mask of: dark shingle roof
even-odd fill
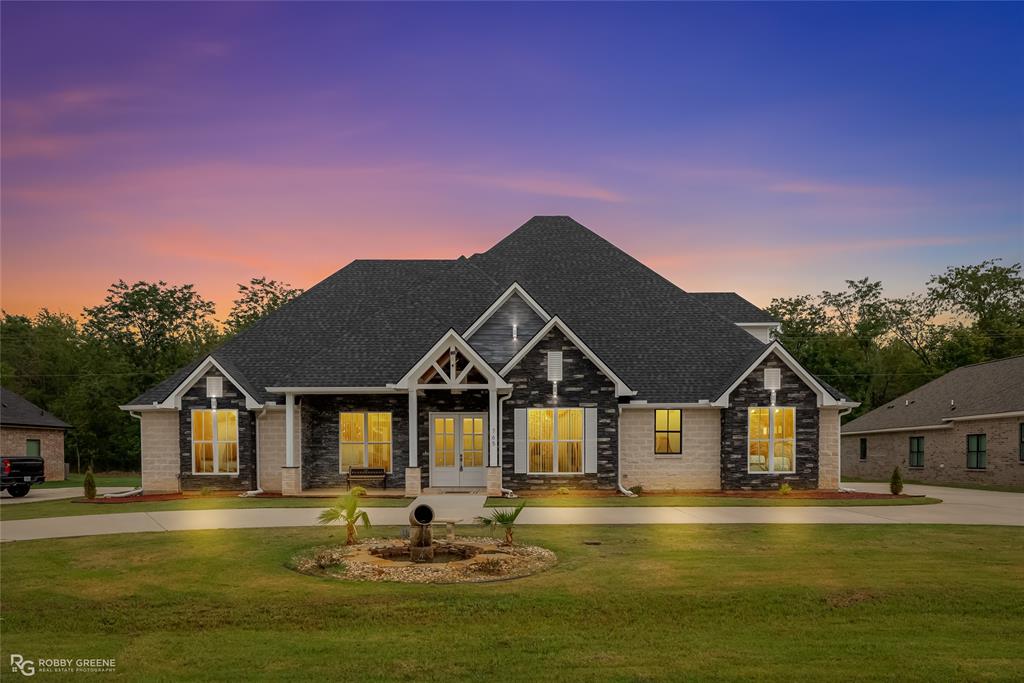
[[[700,301],[567,216],[536,216],[486,252],[448,261],[355,261],[225,343],[212,354],[221,362],[238,369],[258,400],[274,399],[264,391],[266,386],[381,386],[398,380],[450,327],[462,334],[511,283],[518,282],[549,314],[558,316],[642,398],[652,401],[693,401],[716,398],[744,361],[764,345]],[[191,369],[187,368],[135,399],[138,405],[163,400]]]
[[[0,387],[0,424],[7,426],[19,426],[68,429],[70,425],[10,390]]]
[[[960,367],[844,425],[842,429],[843,433],[942,425],[948,419],[1007,412],[1024,411],[1024,356]]]
[[[778,322],[768,313],[734,292],[693,292],[692,296],[709,308],[733,323],[774,323]]]

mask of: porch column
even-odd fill
[[[408,420],[409,442],[408,446],[409,462],[408,467],[413,468],[418,467],[418,443],[417,414],[417,392],[415,386],[409,390],[408,409]]]
[[[497,393],[494,383],[491,382],[488,390],[489,398],[489,406],[488,429],[489,433],[488,464],[486,472],[486,491],[488,496],[500,496],[502,491],[502,473],[500,463],[500,455],[498,451],[498,433],[499,425],[497,405]]]
[[[295,467],[294,440],[294,394],[289,393],[285,395],[286,417],[285,434],[286,446],[285,450],[286,458],[285,467]]]

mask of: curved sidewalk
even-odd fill
[[[592,524],[951,524],[1024,526],[1024,494],[995,492],[908,485],[907,492],[942,498],[944,502],[936,505],[904,506],[806,507],[658,507],[526,508],[519,519],[524,525],[561,524],[585,525]],[[12,541],[122,533],[277,527],[314,526],[321,508],[250,508],[246,509],[143,512],[18,520],[0,523],[0,541]],[[483,497],[475,497],[471,503],[465,496],[451,497],[453,512],[443,509],[447,502],[433,497],[428,501],[439,508],[438,517],[456,517],[470,523],[474,515],[482,513]],[[380,526],[408,524],[408,508],[367,508],[373,524]],[[850,484],[856,488],[868,491],[885,491],[883,484]]]

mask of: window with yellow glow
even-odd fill
[[[755,407],[748,409],[748,471],[754,473],[791,472],[795,471],[795,409],[791,407]]]
[[[238,455],[238,439],[237,410],[196,409],[191,411],[192,427],[193,472],[197,474],[237,474],[239,470]]]
[[[656,409],[655,414],[655,454],[682,454],[681,446],[682,442],[681,409]]]
[[[528,409],[528,472],[533,473],[547,474],[566,473],[575,474],[583,472],[583,408],[561,408],[557,409]]]
[[[346,472],[351,468],[381,468],[391,472],[392,438],[392,414],[385,412],[344,412],[339,415],[340,425],[340,467],[342,472]]]

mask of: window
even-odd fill
[[[986,434],[973,434],[967,436],[967,469],[985,469],[987,458],[987,438]]]
[[[340,416],[340,467],[342,472],[346,472],[352,467],[382,468],[389,472],[393,469],[391,464],[392,446],[392,414],[385,412],[342,412]]]
[[[28,439],[26,442],[26,447],[25,449],[26,457],[33,457],[37,458],[41,457],[41,442],[37,439]]]
[[[866,461],[868,453],[868,449],[867,438],[863,437],[859,439],[859,460]]]
[[[655,414],[655,454],[681,454],[681,434],[682,430],[681,423],[681,409],[656,409]]]
[[[774,473],[795,471],[795,407],[756,407],[748,409],[748,471],[752,473]]]
[[[577,474],[583,472],[583,430],[584,412],[582,408],[561,408],[557,409],[528,409],[528,472],[545,474],[568,473]]]
[[[193,472],[197,474],[237,474],[239,470],[238,455],[238,439],[237,410],[192,409],[192,430]]]
[[[922,468],[924,465],[923,461],[924,457],[924,437],[909,437],[909,467],[914,468]]]

